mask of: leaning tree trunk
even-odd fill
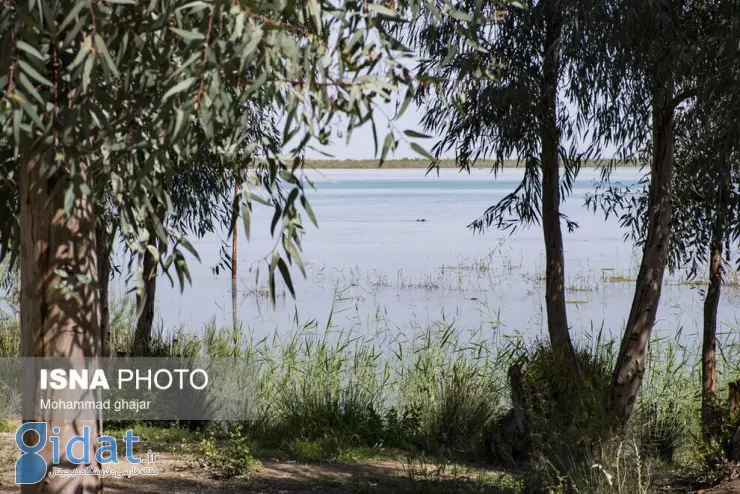
[[[145,356],[149,354],[152,335],[155,307],[156,291],[157,265],[151,252],[147,249],[144,254],[142,263],[143,281],[143,293],[137,293],[137,308],[139,315],[135,332],[132,353],[135,356]],[[149,237],[148,246],[157,248],[157,240],[156,233],[151,229],[149,233]]]
[[[704,303],[703,326],[702,371],[702,415],[705,432],[709,438],[714,436],[713,430],[717,421],[715,406],[715,402],[717,394],[716,383],[716,347],[717,315],[720,298],[722,277],[721,272],[723,240],[723,234],[720,219],[721,213],[717,213],[714,230],[712,236],[710,250],[709,283]]]
[[[560,14],[555,12],[551,23],[547,25],[546,51],[543,63],[543,95],[541,105],[541,129],[542,151],[541,155],[542,175],[542,214],[546,259],[546,307],[550,340],[554,351],[562,357],[568,359],[576,366],[573,346],[570,338],[567,317],[565,294],[564,254],[563,241],[560,219],[559,144],[560,133],[557,121],[556,109],[559,68],[559,55],[557,44],[561,28]]]
[[[63,170],[46,179],[42,171],[42,159],[52,159],[48,156],[40,157],[34,155],[31,142],[24,142],[21,150],[20,181],[21,199],[20,214],[21,236],[21,347],[23,357],[59,357],[79,359],[101,356],[100,307],[95,229],[96,222],[92,197],[78,195],[73,204],[71,215],[65,216],[63,190],[70,180]],[[91,464],[77,466],[71,463],[63,447],[57,465],[52,465],[52,443],[48,441],[40,454],[44,457],[49,468],[56,466],[62,468],[99,467],[94,458],[100,427],[100,420],[53,420],[48,411],[32,410],[35,417],[40,417],[47,422],[49,430],[59,428],[60,445],[64,445],[86,425],[90,428]],[[102,492],[102,482],[95,476],[82,475],[74,477],[62,477],[46,478],[37,484],[22,486],[22,493],[87,493]],[[78,162],[76,179],[80,179],[93,191],[90,163]],[[86,278],[89,282],[81,283],[68,291],[61,285],[76,277]]]
[[[674,128],[672,102],[670,98],[653,98],[653,143],[648,211],[649,217],[648,227],[640,269],[637,278],[633,302],[621,344],[618,358],[612,377],[612,410],[619,423],[625,423],[633,408],[645,369],[649,348],[650,337],[657,313],[668,252],[672,211],[672,184],[674,164]]]

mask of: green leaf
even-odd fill
[[[245,204],[241,204],[241,214],[243,221],[245,235],[248,241],[250,241],[251,223],[251,215],[248,206]]]
[[[182,129],[183,124],[185,120],[185,114],[179,107],[176,111],[175,125],[173,134],[170,138],[172,142],[176,141],[179,134]]]
[[[13,112],[13,135],[15,147],[15,151],[16,157],[18,152],[18,144],[20,141],[20,126],[22,122],[22,111],[20,108],[16,108]]]
[[[279,254],[275,251],[273,251],[272,258],[269,268],[269,277],[268,284],[269,292],[273,306],[275,304],[276,298],[275,275],[275,269],[277,265],[279,258]]]
[[[19,60],[18,63],[24,73],[25,73],[31,78],[38,82],[53,88],[53,83],[43,76],[38,72],[27,62],[23,60]]]
[[[185,237],[180,237],[179,242],[189,253],[194,256],[196,260],[200,261],[200,257],[198,253],[194,247],[192,245]]]
[[[472,17],[468,14],[467,13],[456,10],[451,10],[449,13],[450,16],[455,19],[466,22],[470,22],[472,21]]]
[[[406,92],[405,96],[400,109],[393,119],[398,120],[405,112],[409,106],[412,101],[414,96],[414,92],[412,88],[409,88]]]
[[[102,54],[108,68],[114,75],[116,77],[120,76],[118,70],[108,51],[107,47],[104,41],[100,35],[96,33],[95,38],[95,44],[101,54]]]
[[[80,47],[79,51],[74,59],[67,68],[67,70],[71,70],[78,66],[84,60],[87,55],[91,53],[90,49],[92,44],[91,38],[86,37]]]
[[[417,143],[413,142],[415,143],[411,143],[411,148],[420,155],[433,161],[437,160],[427,151]]]
[[[205,36],[201,33],[196,31],[189,31],[177,28],[170,28],[171,31],[178,35],[182,38],[187,42],[194,41],[204,40]]]
[[[246,98],[250,96],[259,89],[265,85],[268,76],[267,71],[263,71],[258,76],[253,82],[244,92],[242,95],[243,98]]]
[[[160,258],[160,253],[156,246],[154,245],[149,244],[145,247],[151,256],[154,262],[154,263],[158,263]]]
[[[34,97],[43,107],[46,103],[30,81],[24,73],[21,73],[19,77],[20,84],[30,93],[30,95]]]
[[[427,139],[432,137],[432,136],[417,131],[412,129],[404,130],[404,134],[409,137],[416,138],[422,138]]]
[[[278,261],[277,265],[291,295],[295,298],[295,291],[292,282],[289,270],[286,264],[281,257]]]
[[[43,128],[43,123],[40,118],[36,109],[37,108],[28,101],[24,101],[21,105],[24,111],[34,122],[37,125],[41,128]]]
[[[73,206],[75,197],[74,191],[72,187],[68,187],[65,192],[64,201],[64,212],[69,215],[72,211]]]
[[[16,41],[16,47],[21,50],[26,52],[33,56],[42,62],[46,60],[44,56],[34,47],[23,41]]]
[[[82,83],[82,88],[83,92],[86,92],[90,82],[91,74],[95,61],[95,57],[88,57],[83,68]]]
[[[249,57],[254,51],[261,41],[263,36],[263,32],[260,28],[256,28],[252,33],[242,52],[242,57],[245,58]]]
[[[384,141],[383,147],[380,159],[380,165],[382,166],[387,156],[389,151],[394,143],[394,137],[390,132],[386,137]]]
[[[180,82],[171,88],[163,95],[162,100],[163,103],[170,97],[187,89],[193,84],[196,79],[193,76]]]
[[[191,9],[193,13],[198,12],[207,8],[211,8],[211,5],[203,1],[196,1],[190,2],[177,8],[176,11],[181,11],[187,9]]]
[[[82,1],[78,1],[72,8],[63,21],[59,27],[59,32],[64,31],[71,22],[76,19],[83,8],[87,7],[87,2]]]
[[[368,5],[369,10],[373,11],[376,13],[387,17],[394,18],[398,15],[396,11],[385,6],[380,4],[372,3]]]
[[[266,200],[258,195],[256,195],[250,194],[249,196],[250,200],[253,200],[261,204],[269,207],[273,205]]]
[[[284,248],[290,259],[295,262],[298,266],[305,279],[306,275],[305,266],[298,251],[291,241],[289,237],[285,236],[283,242]]]
[[[303,208],[305,210],[314,226],[318,228],[317,220],[313,210],[306,196],[302,195],[300,200]]]

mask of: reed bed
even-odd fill
[[[258,337],[246,327],[217,327],[213,321],[196,331],[183,327],[157,333],[152,347],[157,355],[205,355],[216,357],[237,355],[250,360],[257,367],[257,416],[237,434],[262,448],[276,448],[305,458],[340,459],[350,450],[394,451],[446,460],[498,462],[509,468],[534,470],[542,486],[567,492],[568,482],[588,486],[589,492],[648,492],[650,470],[668,465],[674,468],[697,470],[703,465],[696,442],[700,436],[700,370],[698,348],[687,347],[680,327],[669,336],[663,331],[651,343],[649,361],[636,408],[627,431],[617,436],[597,419],[619,343],[606,337],[604,327],[590,327],[578,337],[579,355],[588,370],[590,382],[577,397],[546,398],[553,389],[568,389],[576,383],[561,383],[558,369],[550,364],[546,343],[505,336],[495,324],[466,329],[444,319],[428,325],[412,321],[402,327],[394,327],[379,318],[375,330],[363,332],[336,327],[332,312],[325,325],[295,320],[292,328],[278,328],[268,336]],[[514,363],[524,366],[527,399],[536,404],[530,422],[539,454],[519,459],[492,454],[490,443],[511,406],[507,372]],[[120,298],[111,306],[112,345],[115,352],[129,352],[136,317],[132,301]],[[719,389],[724,391],[728,382],[740,376],[740,343],[734,330],[720,334]],[[0,357],[18,356],[19,348],[17,317],[8,314],[0,319]],[[608,480],[616,477],[622,483],[619,491]],[[586,403],[585,408],[574,407],[571,398]]]

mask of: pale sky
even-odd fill
[[[320,148],[325,152],[332,154],[334,159],[374,159],[374,143],[370,124],[354,131],[349,143],[346,143],[346,139],[337,137],[336,131],[333,135],[333,142],[328,146]],[[393,123],[397,130],[396,134],[401,136],[398,148],[394,156],[389,154],[388,159],[394,159],[423,158],[409,147],[409,143],[404,141],[403,131],[409,129],[421,130],[419,123],[424,111],[412,103],[401,118]],[[379,112],[376,124],[380,149],[387,132],[387,122]],[[439,138],[431,139],[417,139],[418,143],[429,151]],[[389,103],[380,106],[388,116],[393,116],[395,112],[395,103]],[[310,150],[306,153],[306,158],[330,159],[318,152]],[[616,153],[613,146],[604,150],[603,157],[611,157]],[[455,158],[453,152],[442,158]]]

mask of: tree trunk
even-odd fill
[[[149,355],[154,317],[156,293],[157,265],[153,256],[147,249],[143,257],[142,268],[144,283],[144,287],[143,294],[137,294],[137,308],[140,314],[138,319],[134,337],[132,352],[132,356],[145,356]],[[157,239],[156,234],[151,228],[148,245],[155,248],[157,247]]]
[[[718,416],[715,403],[717,395],[716,360],[716,350],[717,316],[721,293],[723,245],[726,237],[727,213],[727,203],[730,194],[731,178],[731,165],[723,152],[721,158],[722,173],[718,180],[720,188],[715,212],[709,256],[709,282],[704,303],[703,324],[702,371],[702,413],[705,435],[710,440],[717,436]]]
[[[96,228],[96,241],[98,264],[98,281],[100,286],[101,316],[100,326],[102,346],[102,357],[111,357],[111,342],[109,300],[110,260],[112,246],[112,242],[106,225],[99,222]]]
[[[737,416],[740,411],[740,381],[729,382],[728,397],[728,407],[729,419],[731,423],[736,423]],[[729,454],[728,456],[731,461],[740,461],[740,427],[738,427],[730,440]]]
[[[238,182],[235,185],[235,201],[237,201],[237,207],[234,213],[235,215],[234,224],[232,234],[232,322],[234,331],[236,331],[238,319],[237,316],[237,298],[238,294],[237,285],[237,270],[238,252],[237,245],[238,237],[239,199],[239,187]]]
[[[237,202],[237,206],[234,212],[235,217],[234,219],[232,235],[232,280],[237,280],[237,266],[238,252],[237,248],[238,232],[239,206],[239,202]],[[239,201],[239,187],[238,182],[235,186],[235,201]]]
[[[68,181],[63,171],[48,179],[41,174],[42,160],[51,158],[35,156],[30,141],[21,145],[20,183],[21,197],[20,217],[21,233],[21,341],[22,355],[26,357],[60,357],[80,359],[101,356],[100,307],[95,229],[96,222],[92,196],[76,198],[71,216],[64,216],[64,193],[51,194],[55,186]],[[70,438],[79,434],[84,425],[90,428],[91,463],[84,465],[73,465],[62,446],[58,464],[52,465],[52,444],[50,440],[40,453],[45,459],[49,469],[54,466],[71,469],[88,466],[99,467],[94,458],[100,427],[100,420],[51,420],[49,411],[32,410],[34,416],[43,418],[49,429],[59,428],[60,445],[66,445]],[[46,478],[37,484],[21,486],[22,493],[85,493],[102,492],[102,481],[98,478],[87,474],[74,477],[62,477]],[[92,172],[89,163],[79,162],[77,166],[80,179],[93,191]],[[77,276],[87,278],[89,282],[81,283],[70,290],[64,290],[63,282],[73,280]]]
[[[543,95],[541,105],[541,133],[542,149],[541,155],[542,177],[542,214],[546,259],[546,307],[550,340],[554,351],[562,357],[570,360],[575,365],[574,349],[570,338],[565,299],[564,248],[560,220],[559,146],[560,132],[557,121],[556,110],[559,74],[559,53],[557,45],[561,29],[560,12],[553,12],[551,22],[547,27],[543,65]]]
[[[640,268],[637,278],[633,302],[621,344],[618,358],[612,377],[612,411],[621,423],[626,422],[633,408],[645,369],[651,333],[655,320],[660,298],[669,242],[672,213],[672,185],[674,162],[674,134],[673,111],[667,111],[671,106],[670,90],[665,97],[653,97],[653,143],[648,211],[649,216],[648,229]]]
[[[714,405],[716,398],[716,341],[717,315],[720,298],[721,287],[722,237],[717,224],[713,233],[710,250],[709,283],[704,303],[703,326],[702,371],[702,415],[705,431],[710,437],[714,436],[712,431],[716,422],[716,413]],[[719,224],[719,217],[714,221]]]

